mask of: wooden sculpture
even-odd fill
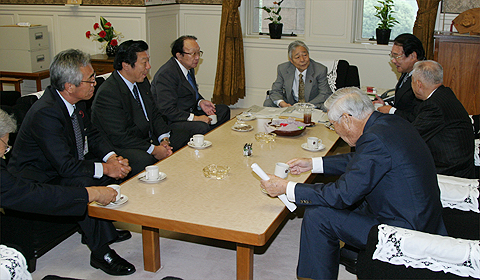
[[[458,31],[459,33],[463,34],[468,33],[471,35],[480,35],[480,8],[475,8],[465,11],[460,14],[452,21],[455,27]]]

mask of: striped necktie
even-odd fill
[[[83,138],[82,134],[77,115],[78,115],[78,113],[76,107],[75,108],[74,112],[71,117],[72,119],[72,123],[74,131],[77,149],[78,155],[78,159],[80,160],[84,160],[84,147]]]
[[[303,79],[303,75],[301,74],[299,74],[299,79],[298,96],[298,102],[301,103],[305,103],[305,97],[304,93],[305,89],[305,85]]]

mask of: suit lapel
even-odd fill
[[[290,62],[286,70],[286,73],[285,78],[286,76],[285,85],[285,91],[288,103],[293,104],[295,103],[295,101],[293,97],[293,93],[292,90],[293,84],[295,77],[295,66],[291,63]]]
[[[396,90],[397,88],[394,99],[395,100],[394,103],[397,103],[403,96],[411,87],[411,76],[407,78],[405,82],[403,83],[401,87],[400,86],[406,74],[403,74],[400,78],[398,84],[397,82]]]
[[[310,92],[311,94],[313,84],[312,82],[315,72],[314,74],[314,69],[312,61],[310,59],[310,63],[307,69],[307,71],[305,79],[305,90],[304,92],[305,96],[305,100],[307,103],[310,99]]]

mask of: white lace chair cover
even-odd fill
[[[480,213],[478,200],[479,196],[479,186],[480,184],[478,179],[469,179],[451,176],[441,175],[437,174],[438,183],[441,193],[441,201],[444,208],[448,207],[465,211],[472,211],[478,213]]]
[[[32,280],[31,274],[27,271],[27,264],[25,259],[23,255],[15,249],[8,247],[4,245],[0,245],[0,279],[2,280],[6,279],[19,280]]]
[[[376,259],[396,265],[403,265],[407,267],[420,268],[426,268],[432,271],[439,271],[448,272],[463,277],[467,277],[480,278],[480,241],[474,241],[436,235],[385,225],[383,224],[378,226],[379,231],[378,236],[378,243],[372,259]]]

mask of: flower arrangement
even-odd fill
[[[119,32],[115,31],[111,23],[104,18],[105,17],[100,17],[100,23],[95,23],[93,27],[94,31],[87,31],[86,34],[87,39],[92,39],[92,41],[97,41],[101,43],[104,43],[100,49],[105,49],[109,55],[108,51],[112,49],[115,50],[118,45],[118,41],[124,36]],[[93,32],[98,31],[97,30],[99,30],[98,34]]]
[[[380,1],[376,1],[381,5],[377,6],[374,6],[376,10],[375,17],[376,17],[381,20],[380,21],[377,28],[380,29],[391,29],[394,25],[400,23],[391,15],[396,12],[392,10],[394,6],[394,4],[393,0],[383,0],[385,1],[378,0]]]
[[[281,8],[280,6],[284,0],[282,0],[278,2],[277,1],[273,2],[274,7],[265,7],[267,6],[260,7],[256,7],[263,10],[267,12],[269,16],[270,17],[264,18],[268,20],[275,24],[279,24],[282,18],[280,14],[281,10]]]

